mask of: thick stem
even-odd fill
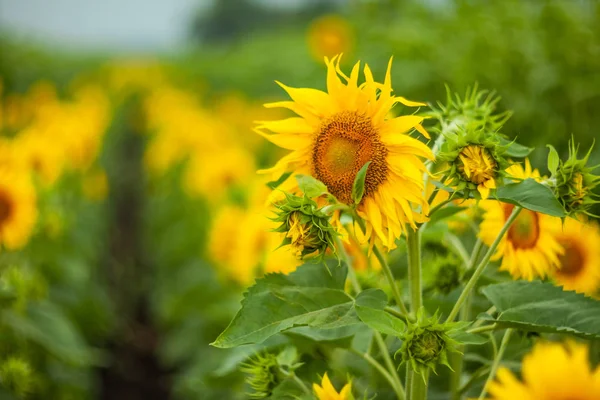
[[[413,373],[413,378],[411,392],[411,400],[427,400],[427,382],[429,373],[429,369],[423,373],[425,378],[414,372]]]
[[[420,232],[407,229],[407,236],[408,262],[408,276],[410,288],[411,312],[415,315],[422,305],[421,269]]]
[[[459,297],[455,305],[451,311],[446,321],[447,322],[452,322],[458,314],[463,304],[473,289],[479,278],[487,266],[492,256],[495,252],[500,242],[522,209],[523,207],[515,206],[511,214],[507,220],[496,238],[486,253],[481,261]]]
[[[507,329],[504,335],[502,340],[501,345],[491,367],[490,373],[483,387],[483,390],[477,400],[482,400],[485,396],[487,392],[487,387],[494,377],[502,358],[505,351],[508,345],[512,331],[512,329]]]
[[[406,394],[407,400],[412,400],[412,392],[414,373],[411,369],[409,364],[407,362],[406,367],[406,373],[405,384]]]

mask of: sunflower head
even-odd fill
[[[600,176],[596,175],[591,172],[597,167],[588,167],[587,165],[592,148],[582,159],[578,158],[578,148],[572,140],[569,146],[569,156],[567,160],[559,160],[558,165],[553,172],[553,176],[555,183],[555,193],[565,210],[569,215],[573,215],[581,213],[589,215],[590,208],[595,204],[599,203],[599,196],[592,191],[600,184]]]
[[[302,197],[287,193],[284,200],[275,204],[276,210],[276,217],[272,220],[281,224],[273,231],[284,233],[285,235],[282,245],[290,245],[297,258],[301,259],[307,256],[314,255],[324,256],[327,249],[334,249],[334,239],[337,234],[329,221],[330,217],[323,210],[319,208],[316,202],[306,196]]]
[[[280,367],[276,356],[269,353],[259,354],[245,362],[241,364],[240,370],[247,375],[246,381],[253,391],[248,396],[253,399],[260,399],[270,397],[273,390],[284,378],[280,370]]]
[[[406,225],[416,228],[417,223],[426,221],[428,206],[424,193],[423,173],[426,169],[422,158],[434,159],[431,151],[424,143],[406,134],[416,130],[429,137],[421,124],[425,117],[414,115],[404,115],[392,118],[389,112],[396,103],[411,107],[426,105],[392,95],[391,78],[391,59],[383,83],[375,82],[370,68],[364,65],[365,82],[358,84],[360,63],[356,63],[348,77],[340,68],[339,56],[327,61],[327,93],[318,90],[305,88],[291,88],[281,84],[293,100],[268,104],[267,107],[284,107],[294,112],[299,116],[277,121],[264,121],[255,129],[258,133],[277,145],[293,151],[284,157],[272,168],[261,172],[272,173],[274,180],[288,172],[298,175],[312,176],[325,185],[328,193],[336,197],[338,201],[347,205],[356,205],[356,212],[366,223],[365,239],[371,242],[377,239],[387,248],[393,248],[396,240],[406,229]],[[364,181],[364,192],[357,205],[353,190],[358,173],[368,164]],[[280,190],[296,193],[298,189],[292,178],[280,184]]]
[[[410,367],[424,377],[427,370],[432,369],[435,373],[435,369],[438,364],[442,364],[451,367],[448,363],[448,352],[459,352],[458,347],[459,343],[452,339],[448,333],[457,325],[452,323],[440,324],[438,315],[434,315],[429,318],[424,317],[421,309],[416,322],[411,322],[402,336],[403,344],[396,354],[400,353],[402,358],[402,362],[410,363]]]
[[[509,145],[501,143],[502,137],[479,128],[467,130],[459,129],[455,132],[446,134],[444,143],[437,160],[448,164],[449,168],[440,174],[447,176],[447,183],[458,191],[462,192],[466,199],[473,193],[478,193],[479,198],[486,199],[489,195],[491,189],[495,189],[502,180],[506,170],[510,165],[506,155]]]

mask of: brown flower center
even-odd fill
[[[11,200],[9,196],[4,192],[0,191],[0,227],[3,224],[10,218],[13,211],[13,205]]]
[[[369,118],[352,112],[343,112],[335,115],[323,124],[315,142],[312,156],[314,176],[325,184],[330,192],[340,201],[347,204],[352,203],[352,187],[356,176],[359,171],[367,162],[371,161],[365,179],[365,189],[364,198],[374,193],[379,185],[385,181],[387,174],[387,167],[386,163],[387,149],[381,142]]]
[[[533,247],[536,245],[540,235],[539,218],[538,214],[530,210],[523,209],[510,227],[507,236],[515,248],[528,249]],[[508,219],[514,208],[514,205],[504,204],[504,211],[505,219]]]
[[[570,240],[562,243],[565,252],[559,258],[560,268],[556,272],[557,275],[568,276],[572,277],[578,275],[583,269],[585,262],[585,254],[579,246],[579,245]]]

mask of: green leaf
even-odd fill
[[[401,335],[405,328],[404,322],[398,318],[384,311],[384,309],[388,302],[386,294],[381,289],[368,289],[358,294],[356,299],[355,308],[359,318],[370,327],[382,333],[389,335],[397,336]]]
[[[493,303],[500,313],[495,320],[501,326],[513,327],[528,331],[559,333],[569,333],[586,338],[600,338],[600,302],[572,291],[565,291],[551,283],[515,281],[487,286],[483,290],[484,295]]]
[[[453,205],[449,205],[442,208],[438,209],[435,213],[431,215],[429,222],[430,226],[431,225],[442,220],[450,217],[468,208],[466,207]]]
[[[357,174],[353,183],[352,192],[352,197],[355,204],[359,204],[363,197],[365,190],[365,182],[367,171],[371,161],[369,161],[363,165]]]
[[[510,141],[501,137],[500,144],[503,145],[509,145],[509,146],[505,154],[510,157],[517,158],[523,158],[528,156],[534,149],[520,144],[514,141]]]
[[[548,169],[551,174],[551,175],[555,175],[558,169],[560,159],[557,151],[552,145],[548,144],[547,146],[549,149],[547,164],[548,165]]]
[[[566,217],[565,211],[550,189],[530,178],[521,182],[506,185],[498,188],[496,192],[496,198],[500,201],[520,206],[530,210],[558,217]]]
[[[455,331],[449,331],[448,334],[451,338],[462,344],[475,345],[479,345],[487,343],[490,339],[488,337],[480,334],[469,333],[463,330],[457,330]]]
[[[260,343],[278,333],[297,326],[309,326],[330,329],[356,324],[357,320],[353,310],[353,299],[343,291],[347,270],[345,266],[334,264],[327,267],[322,264],[305,264],[289,275],[277,274],[270,274],[259,280],[248,290],[242,302],[242,307],[230,324],[212,345],[216,347],[227,348],[248,344]]]
[[[328,193],[327,188],[324,184],[312,176],[299,174],[295,176],[298,183],[299,188],[307,197],[311,198],[318,197],[324,194]]]

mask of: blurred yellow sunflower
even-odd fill
[[[316,396],[318,400],[348,400],[352,399],[351,388],[351,383],[347,383],[338,394],[336,390],[329,379],[327,373],[325,373],[322,379],[321,386],[313,382],[313,389]]]
[[[311,175],[325,184],[330,191],[341,203],[352,204],[352,187],[357,173],[367,162],[371,162],[366,175],[364,196],[357,208],[358,213],[367,223],[366,238],[372,242],[377,237],[387,248],[393,248],[395,240],[405,231],[406,222],[415,228],[417,223],[426,221],[429,207],[425,198],[423,174],[426,169],[421,158],[434,159],[431,151],[425,144],[405,134],[414,129],[429,137],[421,125],[424,118],[413,114],[387,119],[388,111],[398,102],[410,107],[426,105],[392,95],[391,78],[391,58],[388,66],[384,84],[376,83],[368,66],[363,67],[366,82],[358,85],[360,62],[355,65],[349,77],[339,69],[339,56],[330,60],[326,59],[327,69],[327,93],[314,89],[289,87],[279,83],[293,100],[267,104],[266,107],[282,107],[294,111],[298,116],[277,121],[261,122],[256,131],[275,144],[293,152],[280,159],[274,167],[260,172],[273,174],[274,180],[287,171],[297,174]],[[297,190],[293,176],[280,186],[281,190],[292,191]],[[264,130],[274,132],[268,135]]]
[[[508,368],[500,368],[496,376],[496,380],[489,384],[488,391],[492,400],[595,400],[600,399],[600,368],[596,367],[594,371],[590,366],[588,346],[574,341],[568,341],[564,343],[550,343],[540,342],[536,344],[531,352],[524,359],[522,365],[522,381],[518,380]]]
[[[556,234],[556,240],[561,244],[564,249],[564,253],[559,256],[559,262],[556,268],[552,269],[550,275],[557,284],[562,286],[567,290],[571,290],[590,295],[595,294],[600,288],[600,230],[596,224],[591,222],[586,223],[575,220],[568,217],[564,222],[562,229]]]
[[[37,208],[37,196],[33,185],[28,174],[4,168],[0,168],[0,244],[10,250],[17,250],[25,246],[29,240],[36,222],[38,213]]]
[[[561,247],[554,235],[560,228],[560,219],[525,209],[523,209],[507,233],[500,242],[492,260],[502,259],[500,269],[508,271],[514,278],[523,278],[532,281],[536,276],[545,277],[553,268],[559,264],[559,255],[563,252]],[[480,201],[480,207],[485,211],[478,235],[484,243],[490,247],[514,209],[513,205],[492,200]],[[516,163],[506,170],[511,176],[521,179],[531,178],[540,179],[539,171],[531,169],[530,163],[526,161],[525,166]]]
[[[338,15],[326,15],[313,20],[309,26],[307,38],[309,49],[314,59],[319,62],[325,57],[333,57],[338,54],[344,53],[348,53],[352,50],[354,39],[352,28],[346,19]]]

